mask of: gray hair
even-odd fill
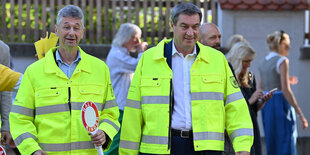
[[[70,17],[78,19],[80,19],[82,24],[82,28],[84,28],[84,15],[82,11],[78,6],[72,5],[67,5],[58,12],[56,21],[56,25],[59,26],[61,21],[63,17]]]
[[[123,23],[125,24],[121,24],[121,25],[112,42],[112,44],[113,46],[122,47],[124,43],[128,42],[131,38],[133,36],[137,34],[141,34],[142,33],[140,28],[136,25],[131,23]]]
[[[197,14],[199,14],[200,20],[201,23],[202,15],[200,8],[193,4],[189,2],[187,3],[183,3],[179,4],[172,8],[171,15],[170,17],[174,25],[176,25],[178,20],[179,15],[182,14],[189,15],[189,16]]]

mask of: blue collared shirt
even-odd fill
[[[192,128],[192,123],[191,100],[190,73],[191,67],[195,60],[197,55],[196,50],[196,45],[192,54],[188,54],[184,57],[182,53],[178,52],[175,46],[173,40],[172,55],[172,62],[173,80],[174,100],[175,102],[174,107],[174,111],[172,115],[172,127],[173,129],[184,130],[191,130]]]
[[[78,55],[76,59],[71,63],[71,65],[66,64],[68,63],[63,62],[60,56],[59,51],[57,48],[56,55],[56,59],[58,66],[66,75],[69,79],[70,79],[73,73],[76,68],[76,67],[81,59],[80,53],[78,50]]]

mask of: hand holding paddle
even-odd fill
[[[82,118],[82,122],[84,127],[89,133],[89,135],[92,135],[91,138],[97,150],[98,154],[99,155],[103,155],[102,146],[105,142],[106,141],[105,134],[102,130],[98,130],[99,122],[99,117],[98,110],[95,104],[96,103],[90,102],[92,101],[87,101],[82,105],[81,114]]]

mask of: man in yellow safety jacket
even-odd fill
[[[203,45],[198,42],[199,30],[201,19],[201,12],[199,8],[191,3],[182,3],[173,8],[171,14],[171,27],[174,33],[173,40],[163,40],[156,46],[146,51],[141,58],[136,69],[134,77],[129,90],[124,112],[122,127],[119,153],[131,155],[159,154],[188,155],[194,154],[221,155],[224,149],[224,133],[225,127],[232,141],[236,154],[248,155],[253,142],[253,127],[246,102],[230,69],[224,55],[220,52],[212,48]]]
[[[55,28],[56,34],[59,38],[59,47],[52,48],[47,52],[46,57],[36,62],[28,67],[25,73],[10,115],[11,132],[14,140],[21,154],[33,155],[57,154],[61,155],[68,154],[91,155],[98,154],[94,145],[108,149],[114,137],[119,129],[118,119],[119,115],[118,107],[115,101],[108,68],[103,61],[87,54],[78,46],[85,30],[84,25],[84,16],[82,11],[79,7],[72,5],[68,5],[59,11],[57,19],[57,24]],[[92,101],[97,105],[99,113],[99,125],[97,133],[90,136],[83,126],[81,119],[81,110],[82,104],[87,101]]]

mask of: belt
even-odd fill
[[[171,132],[172,136],[177,136],[183,138],[192,138],[193,137],[193,133],[192,130],[188,131],[181,130],[171,129]]]

